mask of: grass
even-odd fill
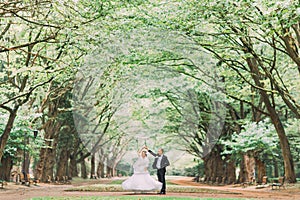
[[[65,190],[70,192],[73,191],[92,192],[124,192],[124,191],[121,187],[121,185],[115,184],[116,185],[110,184],[94,184],[96,185],[80,186],[72,188]],[[201,193],[220,194],[240,194],[238,193],[234,193],[226,191],[217,190],[211,189],[202,188],[190,186],[185,186],[169,185],[167,189],[169,191],[167,192],[180,193]]]
[[[196,200],[196,198],[191,198],[185,197],[181,198],[173,197],[135,197],[129,196],[131,197],[125,196],[121,196],[123,197],[75,197],[59,197],[61,198],[53,197],[34,198],[31,200],[161,200],[159,199],[166,200]],[[197,199],[199,199],[198,197]]]
[[[110,196],[105,197],[101,196],[102,197],[42,197],[32,198],[32,200],[199,200],[199,198],[179,197],[142,197],[134,196],[136,197],[130,196],[124,196],[108,197]],[[224,200],[245,200],[247,199],[228,198],[221,198]],[[201,200],[220,200],[220,198],[201,198]]]
[[[121,185],[123,181],[124,183],[124,180],[123,180],[113,180],[109,183],[107,184],[114,185]]]
[[[113,180],[109,183],[107,184],[112,185],[121,185],[124,180],[118,179],[120,180]],[[168,180],[166,184],[169,185],[178,185],[174,183],[173,183],[169,181]]]

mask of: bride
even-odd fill
[[[149,160],[147,157],[147,151],[145,148],[141,148],[143,149],[139,152],[139,156],[136,162],[133,164],[134,174],[129,178],[122,183],[122,187],[124,190],[143,191],[147,191],[160,190],[162,186],[162,183],[157,181],[153,178],[150,175],[148,171]]]

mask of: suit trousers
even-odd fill
[[[157,172],[158,181],[162,183],[163,184],[160,192],[165,193],[166,191],[166,185],[165,178],[166,168],[164,167],[165,168],[158,169]]]

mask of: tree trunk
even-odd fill
[[[274,157],[273,161],[274,171],[274,177],[279,177],[279,174],[278,163]]]
[[[74,138],[73,142],[74,141],[72,145],[74,147],[70,148],[72,149],[72,152],[70,154],[70,160],[69,171],[69,175],[72,177],[77,177],[79,176],[78,169],[78,164],[77,160],[78,150],[80,146],[80,140],[78,135],[75,130],[74,133]]]
[[[35,171],[36,173],[35,177],[38,179],[42,182],[44,182],[48,180],[48,175],[52,180],[54,174],[53,174],[56,157],[56,150],[58,139],[58,134],[60,127],[60,123],[55,123],[55,121],[50,119],[47,123],[44,128],[45,132],[46,146],[48,147],[40,149],[40,160],[39,160]]]
[[[71,177],[78,177],[78,171],[76,157],[72,156],[70,156],[70,162],[69,169],[69,173]]]
[[[235,161],[230,159],[228,160],[230,161],[226,162],[226,171],[225,169],[226,176],[224,176],[226,181],[223,183],[231,184],[235,183],[236,179],[236,174],[235,169],[236,171]]]
[[[30,162],[30,157],[29,152],[26,151],[25,154],[25,161],[24,159],[23,164],[24,168],[22,169],[25,169],[25,174],[29,174]]]
[[[30,160],[30,156],[28,151],[27,151],[25,147],[29,145],[29,139],[26,132],[24,132],[25,135],[23,139],[24,140],[23,143],[24,145],[22,161],[23,162],[22,165],[22,173],[25,175],[29,173]]]
[[[241,161],[240,168],[239,178],[238,182],[240,183],[247,182],[251,182],[254,177],[255,171],[255,162],[254,158],[247,155],[244,155]]]
[[[13,161],[11,156],[9,155],[4,155],[1,160],[0,171],[0,178],[1,180],[10,181],[11,170],[13,166]]]
[[[51,149],[49,149],[48,152],[46,161],[44,167],[43,171],[42,178],[43,181],[47,180],[48,175],[49,176],[52,178],[53,178],[54,172],[55,163],[56,159],[56,145],[55,145],[51,147],[53,148]]]
[[[61,148],[59,159],[58,158],[56,173],[56,177],[60,177],[59,178],[61,181],[63,176],[68,176],[67,172],[68,166],[68,160],[69,156],[68,154],[68,150],[64,148]]]
[[[84,159],[80,162],[81,168],[81,177],[85,179],[88,177],[87,174],[86,164]]]
[[[35,179],[37,179],[41,181],[42,181],[42,176],[44,167],[45,159],[46,161],[47,152],[47,148],[42,148],[40,149],[39,160],[36,167],[35,172],[35,176],[34,174]]]
[[[272,76],[268,70],[264,69],[264,65],[253,49],[253,43],[249,42],[250,38],[241,37],[240,39],[244,46],[244,52],[253,55],[253,57],[247,57],[246,60],[251,72],[252,79],[254,80],[256,86],[259,88],[260,96],[262,99],[270,116],[272,122],[276,130],[277,134],[279,138],[282,154],[284,160],[285,176],[287,182],[294,183],[296,182],[296,178],[294,168],[292,156],[290,148],[286,134],[282,123],[280,119],[278,114],[275,109],[275,105],[271,103],[270,98],[266,90],[264,90],[264,83],[263,85],[264,78],[268,77],[271,82],[272,80]],[[260,72],[259,67],[263,67],[265,75]],[[237,29],[233,28],[234,32],[241,33]],[[289,106],[286,101],[284,102]],[[285,99],[282,95],[283,100]],[[274,84],[276,88],[276,84]]]
[[[255,162],[257,169],[257,181],[258,183],[262,183],[263,177],[264,176],[266,176],[266,167],[265,163],[260,160],[261,159],[255,158]]]
[[[4,153],[4,151],[5,147],[10,134],[12,128],[17,114],[17,112],[19,108],[19,106],[16,106],[15,109],[11,110],[10,109],[10,114],[4,130],[1,136],[0,137],[0,159],[1,161]]]
[[[55,149],[45,148],[43,148],[40,152],[40,159],[37,166],[36,171],[36,176],[41,182],[45,182],[48,180],[48,176],[50,176],[51,180],[53,180],[53,171],[55,160]]]
[[[242,157],[240,164],[240,169],[237,183],[241,183],[246,182],[247,177],[246,174],[244,157]]]
[[[114,177],[118,176],[117,171],[117,166],[119,162],[115,162],[112,168],[112,172],[113,176]]]
[[[116,167],[113,167],[113,177],[117,177],[118,176]]]
[[[99,161],[97,169],[97,177],[102,178],[106,177],[105,176],[104,169],[104,165],[102,161]]]
[[[91,169],[90,178],[93,179],[95,178],[96,174],[95,169],[96,171],[95,167],[96,169],[95,164],[95,153],[93,153],[91,157]]]
[[[296,177],[294,169],[294,165],[290,148],[287,137],[285,133],[284,128],[278,116],[276,116],[274,120],[275,126],[276,130],[277,128],[277,133],[280,139],[280,144],[284,161],[284,165],[286,181],[289,183],[296,183]]]
[[[106,176],[109,178],[113,177],[113,170],[111,166],[107,165],[106,168]]]
[[[70,165],[69,172],[71,177],[78,177],[78,171],[76,158],[72,157],[70,157]]]
[[[220,154],[221,151],[218,146],[219,145],[215,145],[215,146],[211,152],[206,156],[203,158],[205,171],[205,177],[210,179],[208,180],[214,183],[217,179],[220,183],[220,181],[223,177],[228,178],[224,167],[226,166],[225,161],[223,161]]]
[[[272,105],[268,95],[266,91],[264,90],[260,90],[260,94],[265,105],[270,115],[271,120],[276,130],[277,134],[279,138],[282,154],[284,161],[285,175],[286,181],[290,183],[294,183],[296,182],[296,178],[295,174],[293,161],[291,152],[287,137],[282,123],[275,109]],[[254,81],[257,86],[261,88],[265,88],[261,82],[260,73],[257,65],[257,61],[256,58],[247,58],[247,62],[249,67],[250,67],[252,73],[251,74]]]

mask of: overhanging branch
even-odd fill
[[[0,107],[5,108],[3,107],[7,107],[5,105],[12,101],[13,101],[22,97],[25,97],[25,99],[18,104],[21,105],[27,102],[30,96],[35,89],[46,84],[50,82],[55,78],[53,77],[50,78],[50,79],[46,81],[36,85],[33,87],[27,92],[14,97],[1,104],[0,103]]]

